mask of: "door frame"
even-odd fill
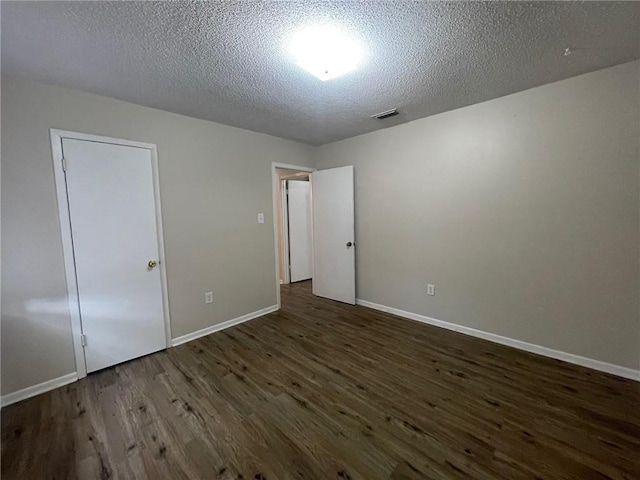
[[[276,169],[298,170],[299,171],[312,173],[316,171],[316,168],[288,164],[275,162],[272,162],[272,200],[273,222],[274,239],[275,261],[275,278],[277,302],[278,309],[281,309],[280,282],[280,259],[278,233],[278,224],[277,220],[279,212],[278,211],[277,204],[278,188],[280,180]]]
[[[283,243],[282,248],[283,252],[290,257],[289,253],[289,226],[288,209],[287,180],[281,179],[279,187],[280,185],[282,200],[282,239]],[[283,272],[280,272],[284,280],[281,284],[290,284],[290,258],[287,264],[289,264],[289,268],[285,268]],[[278,253],[280,253],[280,249],[278,247]],[[281,262],[277,265],[281,266]]]
[[[171,347],[171,329],[163,232],[157,155],[157,146],[153,144],[56,129],[51,128],[50,134],[56,193],[62,244],[71,327],[75,361],[78,379],[83,378],[87,375],[86,359],[82,339],[82,325],[79,304],[78,287],[76,274],[68,198],[65,171],[63,167],[63,154],[62,143],[63,139],[72,139],[146,149],[150,151],[152,168],[159,260],[165,330],[165,343],[167,348]]]

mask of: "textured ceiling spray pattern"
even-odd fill
[[[579,74],[640,58],[640,2],[487,2],[457,3],[342,1],[267,2],[2,2],[2,69],[7,73],[121,99],[126,101],[318,145],[490,99]],[[297,67],[287,51],[288,40],[302,27],[320,23],[331,23],[347,30],[363,44],[367,53],[361,68],[324,83]],[[369,115],[395,107],[402,113],[385,121],[372,120]],[[563,54],[566,47],[574,49],[568,57]]]

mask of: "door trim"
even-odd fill
[[[280,268],[280,260],[279,249],[277,216],[278,216],[277,200],[279,180],[277,169],[285,169],[302,171],[311,173],[317,170],[315,168],[281,163],[276,162],[272,162],[272,203],[274,240],[275,260],[275,279],[277,303],[278,310],[281,308],[280,283],[280,278],[279,274]]]
[[[290,284],[290,265],[289,242],[288,194],[287,196],[288,180],[280,180],[280,185],[282,196],[282,237],[283,241],[282,250],[289,258],[284,263],[285,267],[283,272],[280,272],[284,280],[282,284]],[[278,253],[280,253],[280,249],[278,249]],[[281,262],[278,266],[282,266]]]
[[[150,151],[152,163],[153,183],[160,268],[165,330],[165,344],[167,348],[171,347],[171,329],[163,231],[157,153],[157,146],[153,144],[56,129],[51,128],[50,134],[54,175],[62,242],[71,327],[75,361],[78,379],[84,378],[87,374],[86,359],[81,341],[82,329],[79,306],[78,290],[75,265],[66,182],[63,166],[63,160],[62,139],[73,139],[146,149]]]

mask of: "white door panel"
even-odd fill
[[[316,295],[355,305],[355,242],[354,219],[354,188],[353,165],[313,172],[311,176],[313,223],[313,291]]]
[[[149,261],[159,261],[158,233],[156,219],[151,152],[147,149],[73,139],[63,139],[63,152],[66,163],[66,177],[82,330],[86,338],[85,354],[88,373],[165,348],[166,340],[160,268],[147,266]]]
[[[289,245],[290,267],[290,281],[295,282],[310,279],[312,275],[311,236],[310,207],[310,185],[308,181],[291,180],[287,182],[288,186],[288,199]]]

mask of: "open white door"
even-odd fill
[[[312,276],[311,237],[310,204],[310,181],[290,180],[287,183],[287,194],[289,248],[290,282],[296,282],[310,279]]]
[[[313,231],[313,291],[315,295],[355,305],[355,240],[354,217],[354,186],[353,165],[313,172],[310,176],[312,193]]]

